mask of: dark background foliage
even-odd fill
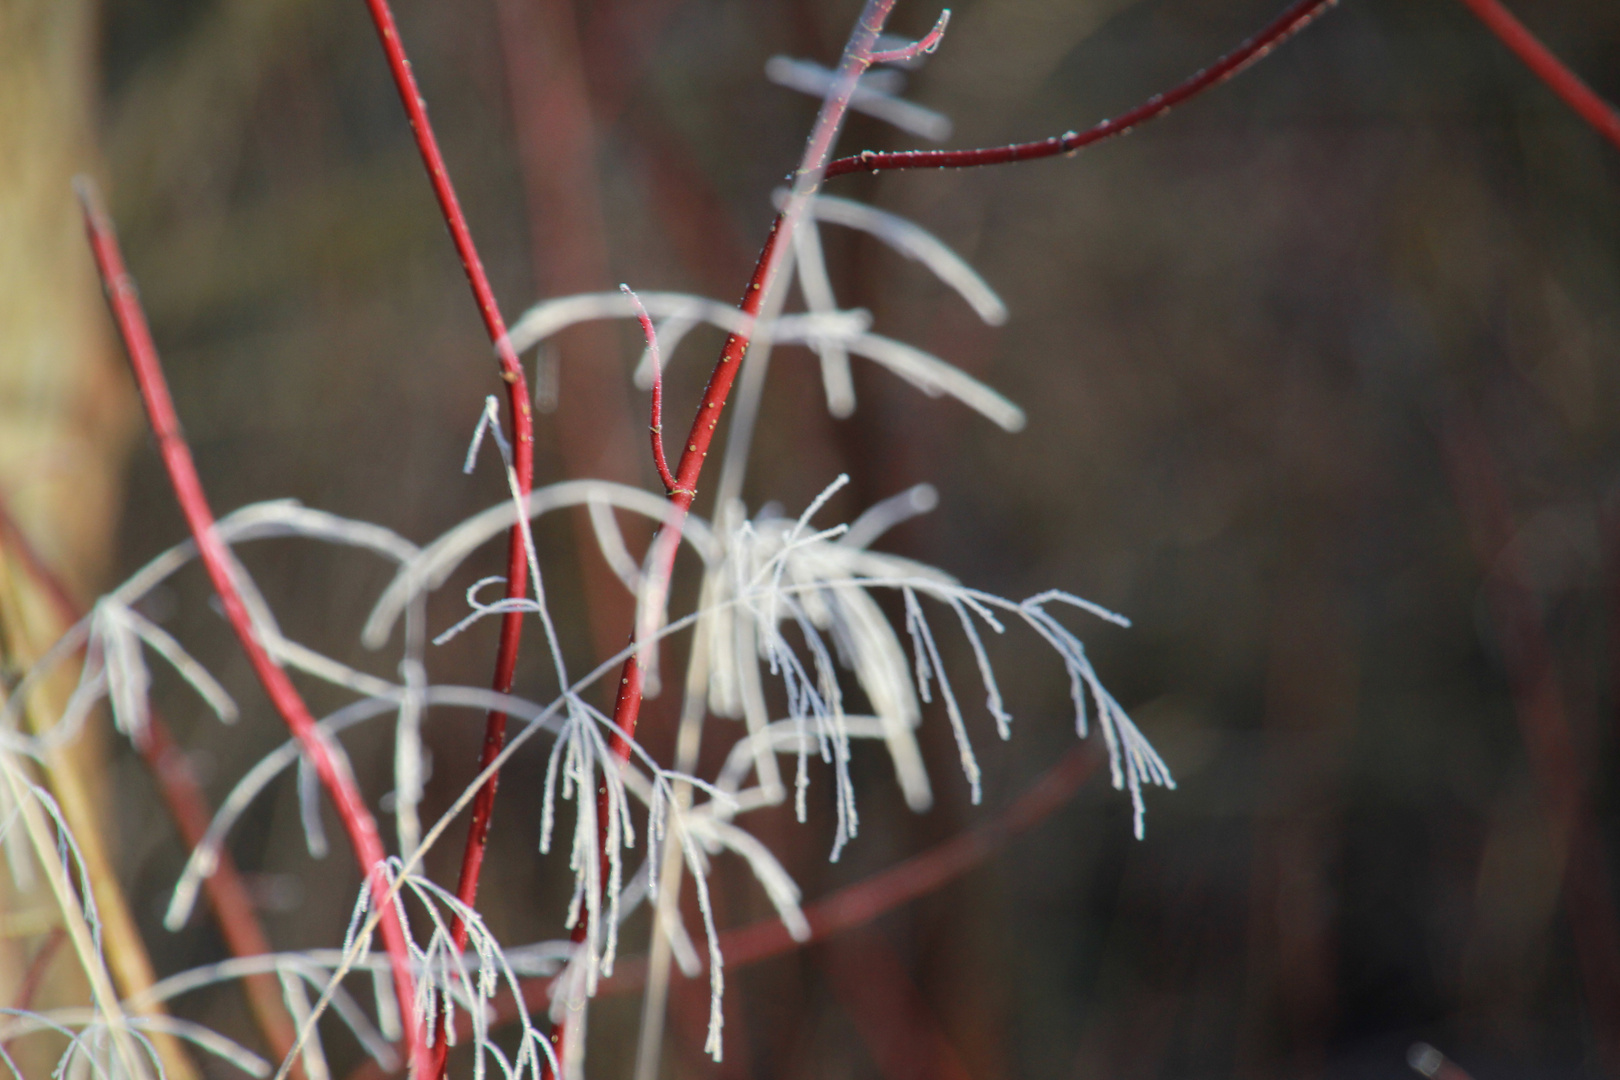
[[[1146,841],[1131,839],[1128,802],[1095,777],[1077,800],[966,878],[849,936],[728,976],[726,1063],[701,1061],[703,986],[678,986],[667,1075],[921,1077],[1398,1076],[1413,1041],[1429,1040],[1479,1078],[1612,1073],[1620,1021],[1612,851],[1620,557],[1620,161],[1452,0],[1349,0],[1251,71],[1153,124],[1076,157],[999,170],[844,178],[838,191],[914,217],[969,258],[1010,303],[1010,324],[990,330],[914,266],[860,236],[826,234],[841,300],[874,311],[880,331],[938,352],[1025,405],[1029,428],[1015,437],[868,367],[851,420],[827,418],[810,354],[784,349],[776,362],[748,500],[800,508],[842,469],[854,478],[829,520],[924,479],[941,488],[941,508],[891,536],[891,547],[1009,596],[1062,586],[1129,614],[1135,628],[1086,627],[1099,671],[1178,774],[1178,792],[1150,794]],[[110,192],[206,483],[220,509],[274,496],[381,522],[421,542],[502,495],[493,472],[463,478],[459,461],[496,371],[358,0],[106,0],[102,139]],[[777,51],[832,62],[857,6],[850,0],[402,0],[398,13],[463,200],[510,317],[540,296],[617,284],[735,297],[770,218],[769,193],[793,165],[815,103],[764,82],[763,61]],[[1278,0],[967,0],[909,96],[955,118],[954,146],[1032,138],[1092,124],[1185,77],[1274,16]],[[1060,665],[1022,638],[997,651],[1018,721],[1010,745],[974,727],[987,775],[985,806],[969,807],[942,716],[929,717],[937,807],[909,816],[876,759],[859,761],[864,831],[842,862],[829,866],[827,815],[761,826],[811,898],[994,816],[1074,738]],[[541,417],[540,478],[600,474],[654,485],[628,374],[637,339],[620,327],[565,338],[559,410]],[[290,789],[249,816],[232,849],[257,884],[278,946],[318,946],[337,936],[359,880],[338,855],[305,859]],[[482,902],[503,941],[559,936],[566,857],[537,857],[537,753],[508,770]],[[355,636],[381,572],[358,558],[284,544],[249,556],[291,634],[364,664]],[[174,687],[163,705],[210,771],[214,797],[281,736],[202,596],[200,577],[179,587],[166,619],[253,703],[241,728],[221,731]],[[122,855],[163,972],[221,954],[206,924],[167,936],[157,919],[182,855],[134,758],[119,768]],[[623,638],[627,607],[600,604],[603,571],[573,522],[541,532],[552,597],[579,665]],[[1518,13],[1610,100],[1620,97],[1620,6],[1595,0],[1522,0]],[[130,569],[183,533],[154,454],[143,448],[130,467],[119,566]],[[447,717],[429,730],[437,767],[427,809],[442,808],[472,773],[477,721]],[[593,1076],[628,1073],[635,1009],[615,1002],[593,1024]],[[486,679],[493,639],[475,632],[438,651],[434,670],[471,683]],[[698,338],[671,379],[670,417],[688,414],[713,340]],[[759,891],[728,865],[718,880],[723,922],[765,915]],[[381,731],[350,744],[370,789],[388,786]],[[185,1006],[205,1022],[245,1032],[241,1005],[224,993]],[[909,147],[909,137],[858,119],[843,147]],[[906,0],[895,26],[920,33],[938,12]],[[667,750],[670,705],[651,708],[648,741]],[[452,586],[434,624],[457,617]],[[544,685],[534,643],[527,685]]]

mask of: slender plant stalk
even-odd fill
[[[151,710],[145,731],[134,741],[188,850],[203,841],[213,815],[188,759],[161,716]],[[248,891],[228,851],[220,851],[214,872],[204,879],[203,887],[231,955],[242,957],[270,954],[271,948]],[[12,553],[53,605],[60,620],[70,626],[84,617],[80,603],[43,559],[0,499],[0,544]],[[285,1008],[276,979],[266,973],[244,977],[244,990],[251,1012],[273,1055],[284,1061],[291,1053],[297,1037],[293,1024]],[[301,1065],[296,1067],[294,1076],[303,1077]]]
[[[1620,111],[1593,91],[1584,81],[1564,64],[1509,11],[1497,0],[1461,0],[1484,25],[1505,45],[1544,83],[1575,112],[1610,143],[1620,150]]]
[[[1113,136],[1124,134],[1236,75],[1286,41],[1335,4],[1338,0],[1296,0],[1281,15],[1244,43],[1192,77],[1123,114],[1079,133],[1073,131],[1037,141],[976,149],[879,153],[867,151],[829,163],[825,175],[828,180],[850,173],[927,168],[966,168],[1022,162],[1067,154]]]
[[[425,1075],[431,1055],[410,1004],[415,998],[406,931],[392,902],[385,867],[386,853],[374,820],[345,761],[334,751],[285,671],[270,657],[257,635],[232,575],[231,558],[215,529],[215,522],[178,420],[149,327],[111,225],[92,182],[83,177],[77,184],[93,254],[161,454],[204,566],[230,624],[265,691],[295,737],[333,801],[381,914],[380,930],[391,961],[409,1054],[419,1075]]]
[[[514,472],[520,497],[526,497],[532,489],[534,470],[534,432],[532,406],[524,372],[507,336],[507,329],[451,180],[387,0],[365,0],[393,78],[408,117],[430,181],[496,355],[507,396]],[[457,887],[457,897],[470,908],[475,905],[500,773],[492,772],[474,802]],[[523,612],[511,611],[502,616],[493,683],[496,692],[509,693],[513,685],[522,630]],[[528,569],[523,530],[518,522],[508,533],[506,598],[519,599],[526,597]],[[504,747],[508,717],[504,712],[488,713],[478,769],[483,772]],[[466,948],[467,927],[458,916],[451,928],[457,950]],[[431,1076],[441,1075],[447,1047],[442,1039],[435,1052],[436,1064]]]
[[[64,851],[50,821],[14,763],[7,761],[0,764],[0,771],[36,859],[42,870],[63,920],[63,926],[89,983],[98,1018],[110,1031],[121,1068],[132,1080],[144,1080],[149,1074],[146,1057],[134,1038],[99,947],[100,943],[88,924],[84,910],[64,862]],[[190,1076],[189,1062],[181,1057],[178,1064]]]

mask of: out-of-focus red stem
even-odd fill
[[[185,753],[176,743],[163,718],[151,710],[145,731],[134,741],[188,850],[202,842],[213,815]],[[214,871],[203,880],[204,891],[232,956],[243,957],[267,954],[272,950],[246,887],[228,851],[220,851]],[[63,623],[70,626],[83,618],[83,607],[44,560],[0,499],[0,545],[13,553],[25,567],[31,580],[47,595]],[[283,1061],[291,1054],[297,1036],[274,976],[256,973],[243,979],[250,1009],[272,1053]],[[301,1066],[295,1066],[295,1075],[302,1076]]]
[[[365,0],[431,183],[499,363],[501,376],[507,387],[513,466],[520,495],[526,497],[532,489],[534,470],[534,434],[532,406],[523,368],[510,343],[505,323],[458,199],[387,0]],[[474,800],[457,886],[457,898],[470,908],[475,904],[499,780],[499,773],[492,773]],[[521,636],[523,613],[514,609],[502,617],[493,681],[495,691],[509,694],[513,684]],[[527,595],[527,558],[523,530],[515,523],[508,536],[506,598],[521,599]],[[498,756],[505,743],[507,713],[489,712],[478,765],[480,773]],[[467,928],[458,916],[451,928],[457,950],[466,946]],[[446,1045],[439,1041],[433,1077],[442,1073]]]
[[[53,927],[30,961],[14,997],[11,1008],[15,1012],[24,1012],[29,1010],[34,997],[39,990],[51,962],[67,938],[66,929],[60,925]]]
[[[1595,130],[1615,147],[1620,150],[1620,111],[1593,91],[1584,81],[1564,64],[1511,13],[1497,0],[1461,0],[1484,25],[1524,63],[1527,68]]]
[[[778,918],[765,919],[719,934],[720,950],[731,968],[766,960],[867,924],[890,911],[930,893],[978,866],[1013,838],[1038,824],[1068,802],[1099,767],[1100,756],[1091,744],[1076,744],[995,820],[961,834],[873,876],[835,892],[803,908],[811,933],[805,941],[796,941]],[[617,961],[614,974],[599,983],[598,997],[639,990],[646,978],[646,959],[638,957]],[[550,1007],[551,979],[530,979],[523,983],[524,1006],[533,1011]],[[517,1006],[509,997],[494,1002],[496,1024],[517,1020]],[[348,1080],[375,1080],[388,1074],[369,1061],[349,1076]],[[458,1036],[471,1035],[470,1020],[459,1019]]]
[[[1601,831],[1594,817],[1558,674],[1556,657],[1542,620],[1539,601],[1522,558],[1513,543],[1516,526],[1491,450],[1475,416],[1455,405],[1443,415],[1440,435],[1451,486],[1477,558],[1485,572],[1483,587],[1499,645],[1520,732],[1553,847],[1564,853],[1562,898],[1570,926],[1600,1061],[1610,1075],[1620,1068],[1620,935]]]
[[[574,0],[494,0],[527,220],[533,283],[542,296],[594,291],[610,286],[608,241],[600,197],[594,108],[585,83]],[[552,414],[551,433],[563,473],[572,478],[591,477],[638,484],[642,477],[630,393],[619,372],[601,360],[619,347],[611,328],[598,323],[570,327],[546,346],[556,380],[553,397],[567,404]],[[618,652],[622,628],[631,618],[634,602],[605,560],[584,556],[595,546],[595,529],[585,513],[575,513],[571,523],[580,557],[578,567],[593,650],[602,657]],[[596,15],[610,5],[591,5]]]
[[[1230,78],[1269,53],[1332,6],[1338,0],[1297,0],[1272,22],[1233,51],[1179,85],[1154,97],[1125,113],[1082,132],[1071,132],[1037,141],[977,149],[880,153],[869,151],[830,162],[824,175],[828,180],[848,173],[927,168],[966,168],[1028,161],[1070,153],[1116,135],[1121,135]]]
[[[183,750],[175,742],[164,721],[149,712],[146,730],[135,742],[188,849],[193,849],[204,840],[212,815]],[[204,881],[205,892],[228,948],[235,957],[267,955],[272,948],[258,919],[249,892],[228,852],[220,851],[213,872]],[[296,1045],[296,1030],[285,1008],[277,980],[270,974],[257,974],[244,977],[244,990],[256,1022],[276,1059],[285,1061]],[[303,1076],[301,1065],[295,1065],[295,1075]]]
[[[232,576],[230,558],[215,529],[215,522],[182,431],[136,289],[125,266],[114,231],[91,181],[82,177],[77,184],[92,250],[162,458],[204,566],[228,620],[266,693],[292,732],[331,797],[380,910],[382,938],[391,959],[411,1060],[421,1073],[429,1062],[429,1052],[409,1003],[415,1000],[406,934],[390,898],[385,866],[386,853],[374,820],[347,765],[336,756],[286,672],[270,656],[258,638]]]
[[[1075,744],[995,821],[963,833],[863,881],[840,890],[804,908],[811,935],[803,942],[795,941],[779,919],[767,919],[720,934],[721,949],[728,965],[741,965],[764,960],[866,924],[897,907],[931,893],[983,862],[1012,838],[1038,824],[1071,798],[1099,766],[1098,752],[1088,744]],[[624,962],[614,976],[603,981],[601,993],[621,992],[639,986],[645,976],[644,963]]]
[[[826,948],[819,960],[832,992],[839,1001],[884,1080],[973,1080],[958,1049],[915,981],[903,960],[881,934],[869,927]]]

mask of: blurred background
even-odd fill
[[[747,500],[799,510],[841,470],[853,476],[823,521],[928,480],[942,504],[883,543],[1003,596],[1066,588],[1131,616],[1132,630],[1080,623],[1099,673],[1172,766],[1180,789],[1149,794],[1146,839],[1132,839],[1129,801],[1096,773],[1071,801],[966,876],[858,930],[727,975],[725,1063],[701,1057],[707,985],[676,979],[664,1076],[978,1080],[1408,1076],[1407,1048],[1425,1040],[1478,1079],[1620,1074],[1620,826],[1620,155],[1580,123],[1454,0],[1347,0],[1261,64],[1152,125],[1069,158],[993,170],[845,177],[835,191],[912,217],[968,258],[1009,303],[1011,320],[993,329],[923,271],[862,234],[825,230],[839,301],[874,312],[877,331],[932,351],[1008,394],[1029,412],[1017,436],[866,365],[852,418],[828,417],[813,355],[784,347],[773,367]],[[502,496],[494,469],[463,477],[460,462],[496,369],[359,0],[0,0],[0,282],[0,477],[10,509],[81,597],[118,580],[184,534],[89,273],[65,177],[81,169],[103,178],[214,506],[287,496],[425,541]],[[400,0],[396,10],[461,196],[509,319],[539,298],[617,285],[736,298],[770,221],[770,193],[795,164],[816,102],[764,79],[772,54],[833,63],[859,4],[848,0]],[[962,0],[942,49],[910,77],[906,97],[953,119],[950,147],[1029,139],[1085,127],[1185,78],[1274,17],[1281,0]],[[1017,722],[1010,744],[971,719],[986,778],[984,805],[970,806],[943,714],[924,722],[937,805],[909,814],[875,752],[856,761],[864,830],[834,865],[826,785],[809,825],[766,816],[759,829],[812,899],[995,818],[1074,742],[1067,683],[1056,657],[1016,634],[995,653]],[[657,488],[641,431],[647,398],[629,384],[639,335],[616,323],[564,335],[556,352],[557,408],[540,416],[539,480],[599,475]],[[337,941],[359,881],[344,855],[307,859],[291,782],[251,810],[231,844],[277,948]],[[109,845],[160,975],[226,955],[206,917],[171,935],[160,918],[185,854],[134,751],[106,740]],[[150,611],[236,689],[246,720],[225,731],[171,678],[157,697],[213,801],[283,737],[193,574]],[[503,942],[562,936],[567,856],[536,856],[541,750],[507,769],[480,906]],[[364,666],[357,630],[385,576],[362,556],[276,543],[244,552],[291,635]],[[588,667],[624,640],[630,608],[576,520],[558,518],[539,533],[552,598],[574,663]],[[1620,99],[1620,6],[1601,0],[1517,0],[1515,11],[1609,100]],[[472,775],[482,721],[459,714],[428,727],[436,767],[424,811],[439,812]],[[629,1076],[637,1007],[624,999],[593,1012],[591,1076]],[[685,425],[718,337],[695,335],[670,381],[667,422]],[[482,683],[494,649],[486,627],[434,652],[436,675]],[[722,925],[765,917],[769,904],[734,864],[715,878]],[[180,1014],[254,1041],[235,992],[187,998]],[[390,786],[382,729],[348,742],[368,791]],[[866,117],[845,133],[844,151],[928,145]],[[459,616],[461,586],[500,563],[494,547],[433,608],[436,630]],[[650,705],[645,738],[668,755],[673,694]],[[938,10],[905,0],[892,28],[920,35]],[[429,869],[452,883],[461,830]],[[544,688],[536,640],[519,688]],[[353,1067],[359,1051],[334,1035],[333,1065]]]

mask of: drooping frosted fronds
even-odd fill
[[[846,535],[834,529],[803,536],[810,510],[796,522],[769,516],[742,523],[727,539],[723,564],[699,630],[708,635],[710,705],[718,715],[746,718],[750,734],[732,753],[722,786],[733,791],[750,758],[759,779],[759,795],[739,794],[745,806],[772,801],[766,763],[786,737],[799,756],[796,795],[802,817],[808,759],[813,753],[834,766],[838,826],[833,855],[853,836],[858,820],[846,768],[853,728],[843,709],[837,667],[850,671],[869,703],[907,800],[915,808],[925,807],[932,796],[914,736],[923,703],[940,696],[974,801],[978,801],[980,772],[967,720],[923,601],[932,600],[948,607],[964,634],[985,692],[985,706],[999,738],[1009,738],[1012,724],[982,632],[1005,633],[1004,617],[1017,615],[1054,648],[1070,676],[1079,735],[1086,735],[1089,710],[1094,703],[1117,787],[1129,790],[1141,835],[1144,784],[1173,785],[1168,769],[1095,674],[1079,640],[1046,609],[1057,603],[1127,626],[1124,618],[1065,592],[1046,592],[1019,603],[967,588],[939,570],[865,549],[885,527],[931,504],[931,491],[910,491],[871,511]],[[871,593],[880,590],[900,593],[911,656]],[[772,725],[761,681],[765,671],[781,681],[788,708],[788,720]],[[797,648],[781,632],[790,624],[798,630]]]
[[[418,975],[415,1000],[409,1004],[430,1041],[442,1036],[455,1046],[458,1013],[465,1015],[474,1050],[473,1080],[485,1080],[492,1062],[505,1080],[538,1079],[557,1075],[558,1064],[548,1040],[535,1028],[525,1006],[516,970],[480,915],[447,890],[419,874],[407,870],[402,860],[392,859],[378,871],[383,874],[401,922],[408,927],[411,964]],[[355,952],[365,953],[369,916],[374,913],[375,892],[368,884],[360,889],[344,944],[344,963],[334,968],[332,979],[353,968]],[[516,1002],[520,1034],[516,1055],[509,1055],[492,1039],[493,998],[504,987]],[[455,948],[452,926],[459,921],[467,930],[468,952]],[[425,918],[426,940],[421,940],[417,929],[425,919],[408,920],[407,895]]]

